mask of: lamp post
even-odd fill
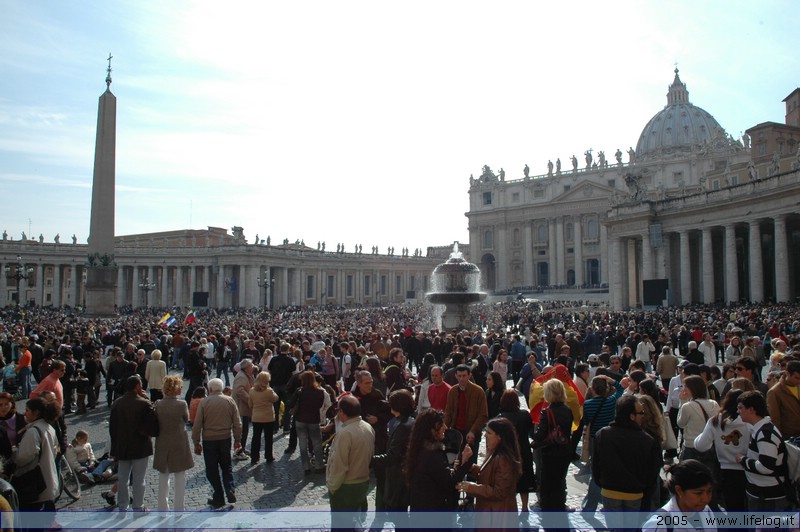
[[[27,267],[22,263],[22,259],[20,255],[17,255],[17,264],[13,266],[6,265],[4,269],[7,275],[14,279],[16,283],[16,290],[17,306],[19,307],[21,302],[20,285],[20,281],[24,279],[28,279],[30,275],[33,271],[33,267]]]
[[[270,291],[275,282],[275,279],[270,277],[269,270],[265,270],[262,278],[261,276],[257,277],[257,285],[264,290],[264,307],[266,308],[270,307],[268,297],[268,288]]]
[[[148,308],[148,295],[149,291],[153,290],[157,287],[157,283],[150,283],[147,277],[143,281],[139,283],[139,287],[144,293],[144,306]]]

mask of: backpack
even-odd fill
[[[556,422],[555,417],[551,409],[549,407],[544,411],[546,411],[548,422],[548,432],[545,441],[548,445],[563,446],[570,444],[571,440],[563,431],[560,426]]]

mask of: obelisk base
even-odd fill
[[[116,301],[116,294],[118,269],[115,265],[114,267],[87,267],[86,302],[86,315],[90,317],[113,317],[117,316]]]

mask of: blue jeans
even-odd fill
[[[303,468],[307,471],[311,469],[310,460],[308,449],[308,442],[310,440],[314,455],[315,464],[315,468],[319,469],[323,468],[323,458],[322,441],[320,427],[318,423],[305,423],[296,421],[296,427],[299,449]]]
[[[641,511],[641,497],[633,500],[626,500],[614,499],[602,496],[603,510],[606,521],[607,529],[612,530],[625,530],[634,529],[641,527],[642,523],[636,523],[637,513]]]
[[[20,387],[20,391],[22,399],[26,399],[29,397],[31,390],[31,384],[30,380],[31,370],[31,366],[20,368],[18,375],[18,379]]]
[[[207,478],[212,486],[213,492],[212,496],[214,501],[220,503],[224,503],[225,495],[234,491],[231,450],[232,446],[231,438],[227,438],[222,440],[203,440],[203,453]],[[220,479],[220,469],[222,474]]]
[[[113,460],[105,459],[98,463],[90,472],[90,474],[99,479],[103,479],[102,474],[107,470],[113,465]]]
[[[133,509],[138,510],[142,509],[144,501],[145,481],[145,475],[147,471],[149,457],[139,458],[141,459],[129,460],[118,460],[118,508],[123,511],[128,509],[130,498],[128,485],[130,477],[133,490]]]

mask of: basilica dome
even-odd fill
[[[690,103],[686,86],[680,79],[676,67],[674,81],[670,86],[667,96],[668,104],[652,118],[644,128],[637,143],[636,152],[637,159],[655,158],[664,155],[691,152],[693,148],[701,146],[709,142],[724,131],[713,116],[703,109]]]

